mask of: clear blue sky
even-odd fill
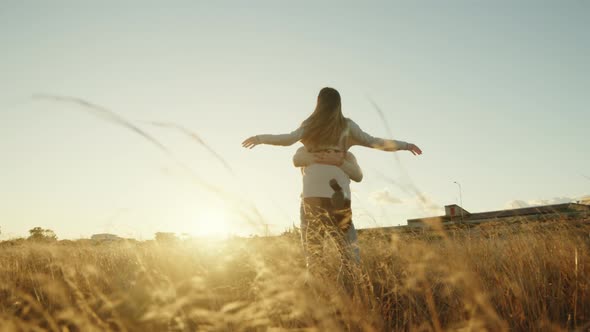
[[[353,186],[356,227],[405,224],[405,219],[438,214],[443,206],[460,200],[455,180],[462,184],[464,207],[470,211],[494,210],[516,205],[568,201],[590,194],[590,165],[587,130],[590,119],[590,1],[530,1],[314,2],[251,1],[247,7],[244,2],[176,1],[104,1],[92,4],[78,1],[4,1],[0,3],[0,216],[1,238],[21,236],[34,226],[50,227],[62,238],[75,238],[105,231],[149,239],[155,231],[250,234],[261,229],[245,219],[258,220],[250,207],[254,204],[273,233],[297,223],[301,175],[290,163],[296,147],[258,147],[250,151],[240,147],[241,140],[253,134],[290,132],[312,112],[319,88],[332,85],[342,93],[344,113],[374,136],[389,137],[386,128],[366,97],[374,99],[384,111],[394,139],[414,142],[425,151],[419,158],[399,151],[399,162],[389,153],[354,147],[366,180]],[[173,159],[135,133],[97,117],[78,105],[30,99],[35,92],[81,98],[110,109],[153,135],[175,153]],[[177,132],[151,126],[144,121],[174,122],[194,131],[233,167],[233,175],[203,146]],[[193,169],[193,175],[224,190],[221,196],[196,183],[176,161]],[[419,203],[407,186],[413,185],[432,201],[428,206]]]

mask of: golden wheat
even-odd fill
[[[462,330],[467,331],[496,330],[582,330],[590,326],[590,225],[583,221],[556,221],[543,223],[487,224],[473,228],[414,233],[364,231],[360,238],[362,264],[355,270],[357,287],[351,296],[329,277],[309,276],[305,269],[297,235],[292,233],[277,237],[227,240],[222,242],[190,241],[162,244],[154,241],[140,242],[98,243],[87,241],[64,241],[53,243],[35,243],[26,240],[0,242],[0,330],[5,331],[279,331],[401,331]],[[339,262],[336,254],[326,260],[326,272],[337,271]]]

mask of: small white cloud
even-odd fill
[[[380,205],[401,204],[402,200],[396,197],[392,194],[387,189],[383,189],[383,190],[376,191],[370,194],[369,197],[371,201],[378,205]]]
[[[553,197],[555,198],[547,199],[542,199],[529,201],[530,205],[532,206],[549,205],[554,204],[558,204],[574,202],[576,201],[576,198],[568,197]]]
[[[400,203],[405,205],[410,206],[415,209],[422,212],[426,216],[432,216],[437,215],[444,214],[444,208],[435,202],[429,195],[422,193],[418,193],[414,196],[409,198],[402,199]]]
[[[568,197],[564,196],[547,199],[538,199],[525,201],[523,200],[513,200],[506,203],[505,208],[508,209],[512,209],[529,207],[538,206],[558,204],[571,203],[584,200],[590,197],[586,194],[585,196],[575,197]]]
[[[513,209],[529,207],[530,205],[530,204],[522,200],[513,200],[506,203],[504,208],[507,209]]]
[[[386,188],[374,192],[369,195],[369,200],[378,205],[397,205],[402,204],[413,209],[420,211],[425,216],[431,216],[444,214],[444,208],[435,202],[427,195],[420,193],[412,197],[406,198],[399,198],[395,196]]]
[[[435,202],[429,195],[422,193],[418,193],[412,198],[407,200],[405,203],[411,204],[415,206],[418,210],[423,211],[427,215],[439,215],[444,212],[444,208]]]

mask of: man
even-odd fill
[[[342,152],[335,150],[328,150],[312,153],[307,151],[305,147],[301,147],[297,151],[293,158],[294,167],[300,167],[303,175],[303,185],[302,202],[300,210],[301,230],[302,243],[308,266],[311,254],[309,247],[313,244],[310,241],[309,226],[305,210],[304,197],[332,198],[334,194],[334,190],[330,184],[331,180],[335,180],[341,189],[341,193],[347,201],[348,205],[346,216],[342,219],[342,225],[345,230],[344,238],[345,242],[345,246],[344,250],[349,250],[353,260],[358,264],[360,261],[360,251],[357,242],[357,233],[351,218],[350,201],[351,196],[350,185],[351,180],[358,182],[362,181],[363,175],[359,165],[354,155],[350,152]]]

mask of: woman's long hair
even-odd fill
[[[341,98],[339,92],[332,88],[326,87],[320,90],[317,100],[317,105],[313,113],[302,123],[303,133],[301,141],[306,147],[337,146],[340,142],[341,136],[347,125],[346,120],[342,114],[341,103]]]

